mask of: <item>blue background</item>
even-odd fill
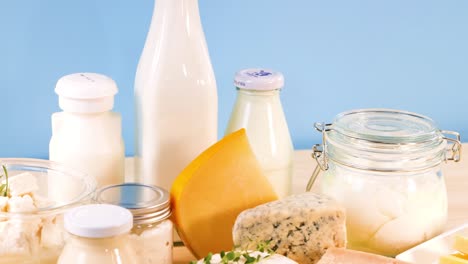
[[[458,131],[468,137],[468,0],[431,1],[423,0],[390,0],[386,1],[366,0],[349,1],[285,0],[200,0],[200,11],[218,85],[219,107],[219,135],[223,134],[236,96],[232,81],[235,71],[247,67],[269,67],[284,72],[286,84],[281,96],[293,140],[296,148],[309,148],[320,140],[320,135],[311,128],[315,121],[330,121],[339,112],[355,108],[382,107],[403,109],[431,116],[442,129]],[[133,84],[136,68],[144,43],[152,14],[153,0],[16,0],[0,2],[0,156],[48,157],[48,143],[51,135],[50,114],[59,111],[57,97],[53,90],[56,82],[61,76],[76,72],[99,72],[110,76],[118,83],[120,91],[116,98],[115,110],[122,113],[127,155],[133,154]]]

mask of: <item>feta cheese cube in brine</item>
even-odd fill
[[[38,185],[36,177],[30,173],[26,172],[24,173],[18,174],[11,177],[9,177],[9,187],[10,195],[13,196],[21,196],[27,194],[31,194],[36,191],[38,190]],[[5,183],[5,180],[3,180],[3,183]]]
[[[17,213],[32,212],[37,211],[37,209],[31,196],[29,195],[26,195],[22,196],[14,196],[9,199],[7,209],[8,212],[19,212]]]

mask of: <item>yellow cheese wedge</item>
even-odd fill
[[[212,252],[228,251],[233,248],[232,229],[238,214],[244,210],[277,199],[277,196],[261,169],[250,146],[244,128],[228,135],[205,151],[187,166],[184,170],[175,180],[171,189],[171,201],[173,213],[173,219],[183,242],[198,259]]]
[[[439,261],[439,264],[468,264],[468,256],[464,254],[458,253],[450,255],[442,256]]]
[[[467,254],[468,254],[468,237],[465,237],[460,235],[456,235],[455,238],[454,249],[462,253]]]

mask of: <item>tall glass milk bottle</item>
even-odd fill
[[[153,16],[145,45],[138,66],[135,82],[136,126],[136,166],[135,177],[138,182],[156,185],[169,190],[175,177],[197,156],[217,140],[217,98],[216,83],[200,19],[198,7],[198,0],[156,0],[154,9]]]
[[[284,84],[284,79],[282,73],[264,69],[247,69],[238,72],[235,77],[235,84],[238,92],[236,101],[226,131],[226,135],[241,128],[245,128],[251,146],[266,176],[274,188],[279,197],[284,197],[291,193],[291,187],[293,155],[293,147],[286,120],[280,100],[280,91]]]

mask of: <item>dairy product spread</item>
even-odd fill
[[[263,241],[269,241],[269,245],[276,253],[284,255],[302,264],[315,264],[325,252],[327,248],[334,247],[345,247],[346,243],[345,209],[334,200],[328,196],[311,193],[300,194],[289,196],[280,200],[267,203],[244,211],[237,218],[233,230],[233,235],[234,243],[242,248],[253,250],[255,246]]]
[[[36,177],[29,173],[22,173],[9,178],[9,196],[4,196],[0,197],[0,235],[0,264],[5,263],[23,263],[32,259],[39,260],[41,264],[56,263],[57,258],[63,245],[65,233],[63,229],[62,216],[58,215],[41,216],[37,215],[19,215],[1,214],[4,213],[33,213],[43,206],[52,203],[37,195],[36,201],[36,192],[38,188]]]

